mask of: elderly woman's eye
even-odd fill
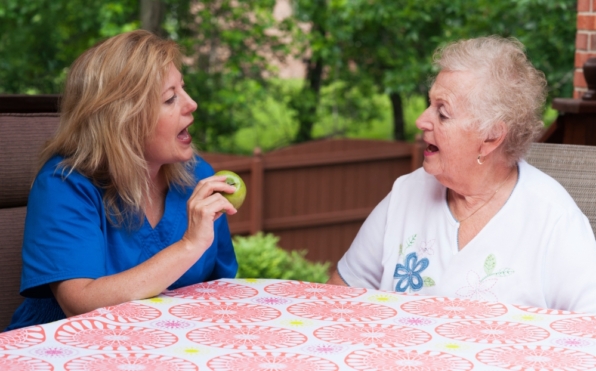
[[[447,120],[449,118],[440,108],[438,111],[439,118],[442,120]]]

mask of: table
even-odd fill
[[[492,370],[499,369],[522,370],[596,370],[596,315],[591,315],[497,303],[428,296],[406,295],[389,292],[283,280],[247,279],[222,279],[168,291],[157,297],[99,309],[86,314],[39,326],[34,326],[0,334],[0,370],[206,370],[225,371],[283,370],[318,371],[345,370]]]

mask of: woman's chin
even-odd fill
[[[183,159],[179,162],[187,162],[191,160],[193,156],[193,153],[190,154],[190,155],[183,157]]]
[[[427,173],[430,173],[433,167],[427,159],[425,158],[422,164],[422,166]]]
[[[192,146],[189,145],[188,147],[183,150],[180,154],[181,160],[180,162],[186,162],[192,159],[194,155],[194,151]]]
[[[426,159],[425,159],[422,165],[422,166],[426,173],[435,176],[441,172],[437,171],[440,170],[432,163],[433,162]]]

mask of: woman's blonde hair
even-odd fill
[[[69,71],[62,98],[60,123],[56,134],[46,145],[41,153],[40,166],[57,153],[65,158],[60,165],[66,173],[78,171],[104,190],[103,201],[109,220],[116,225],[132,221],[131,216],[142,216],[142,206],[147,197],[150,186],[149,172],[144,156],[145,143],[155,129],[159,116],[163,84],[172,63],[180,69],[181,52],[175,42],[162,39],[147,31],[138,30],[118,35],[99,43],[82,54],[72,65]],[[194,182],[192,171],[194,159],[189,162],[164,165],[162,169],[169,186],[191,186]]]
[[[527,151],[531,143],[541,131],[543,127],[542,116],[543,108],[546,97],[546,80],[543,73],[535,68],[526,56],[523,44],[514,38],[504,38],[496,36],[490,36],[454,42],[436,51],[433,62],[443,71],[464,71],[472,73],[476,78],[476,84],[466,95],[466,104],[474,119],[475,128],[482,134],[490,137],[497,123],[504,122],[508,127],[508,134],[502,146],[502,150],[507,160],[512,163],[518,161]]]

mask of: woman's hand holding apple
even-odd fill
[[[187,203],[188,225],[182,240],[188,242],[192,248],[199,248],[201,252],[205,251],[212,243],[214,238],[214,229],[213,224],[224,212],[230,215],[237,213],[236,208],[224,197],[222,193],[232,193],[236,191],[235,187],[225,183],[226,177],[215,175],[199,181]]]

